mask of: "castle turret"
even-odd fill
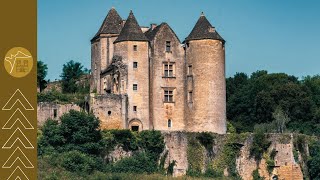
[[[149,54],[149,47],[148,40],[142,31],[135,17],[131,11],[120,33],[118,38],[115,40],[114,45],[115,49],[114,54],[122,57],[122,62],[127,65],[128,73],[125,82],[120,82],[125,89],[121,92],[128,95],[127,109],[126,126],[132,130],[136,130],[149,129],[150,120],[149,117]]]
[[[113,43],[118,36],[121,30],[123,25],[122,23],[122,19],[113,7],[108,13],[102,24],[100,28],[91,41],[91,64],[92,78],[90,88],[91,92],[95,91],[98,93],[102,93],[104,89],[108,89],[111,87],[102,87],[101,82],[100,73],[108,67],[112,60],[114,49]]]
[[[187,76],[186,81],[187,105],[186,109],[187,125],[187,131],[207,131],[221,134],[226,133],[226,96],[225,73],[225,55],[224,40],[206,18],[202,13],[193,29],[186,39],[186,63]]]

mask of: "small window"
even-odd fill
[[[137,51],[137,45],[133,45],[133,51]]]
[[[137,106],[133,106],[133,111],[136,112],[137,112]]]
[[[166,52],[171,52],[171,42],[170,41],[166,41]]]
[[[171,90],[164,90],[164,101],[167,102],[173,102],[173,91]]]
[[[192,75],[192,65],[189,65],[188,68],[188,75]]]
[[[173,77],[173,64],[171,63],[165,63],[164,66],[164,76],[167,77]]]
[[[110,116],[111,115],[111,111],[108,111],[108,115]]]
[[[192,91],[191,90],[188,94],[188,102],[191,103],[192,103],[192,97],[193,99],[192,95]]]
[[[138,62],[133,62],[133,68],[137,68],[138,66]]]
[[[133,90],[136,91],[137,91],[138,87],[138,85],[137,84],[133,84]]]
[[[57,109],[54,109],[54,118],[57,118]]]
[[[172,122],[170,118],[168,121],[168,128],[171,128],[172,126]]]
[[[139,131],[139,126],[131,126],[131,130],[134,131]]]

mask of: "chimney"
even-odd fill
[[[150,25],[151,30],[153,30],[157,25],[158,24],[152,23]]]

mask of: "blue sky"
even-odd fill
[[[48,78],[52,80],[58,79],[61,73],[63,64],[70,60],[81,62],[85,67],[90,68],[90,40],[97,31],[110,8],[114,6],[122,18],[126,19],[131,8],[141,26],[148,26],[153,23],[167,22],[177,34],[181,41],[190,33],[201,13],[203,11],[208,19],[226,41],[226,76],[232,76],[237,72],[243,72],[250,74],[257,70],[267,70],[271,72],[283,72],[300,77],[311,75],[320,74],[320,1],[314,0],[288,0],[284,1],[274,0],[259,1],[255,0],[231,0],[225,1],[219,0],[163,0],[159,1],[153,0],[126,0],[53,0],[38,0],[38,59],[48,64]]]

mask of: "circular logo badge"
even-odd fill
[[[22,47],[15,47],[11,49],[7,52],[7,53],[4,60],[4,66],[6,70],[11,76],[19,78],[23,77],[30,73],[31,70],[33,66],[33,59],[31,53],[26,49]]]

